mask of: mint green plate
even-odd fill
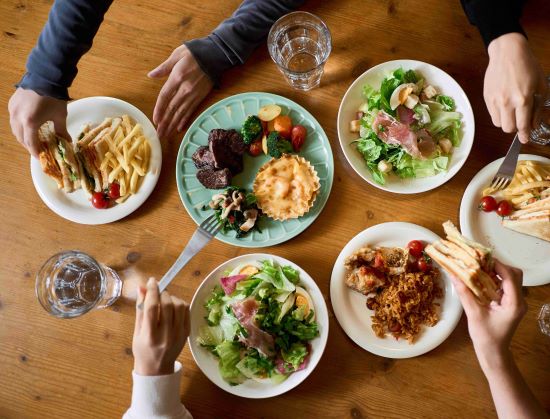
[[[293,124],[300,124],[306,127],[308,133],[304,146],[299,154],[308,160],[314,167],[320,179],[321,186],[320,191],[313,206],[309,212],[300,218],[284,221],[275,221],[265,216],[260,219],[259,226],[262,232],[254,231],[242,238],[237,238],[235,232],[220,233],[215,237],[220,241],[237,246],[254,248],[272,246],[289,240],[301,233],[314,222],[327,202],[333,182],[334,167],[332,151],[326,134],[315,118],[301,106],[292,101],[281,96],[260,92],[249,92],[228,97],[213,105],[202,113],[193,123],[185,134],[177,156],[176,177],[179,194],[185,208],[191,217],[198,225],[212,213],[209,209],[203,210],[203,206],[207,206],[211,198],[218,191],[204,188],[195,176],[197,171],[192,160],[192,155],[200,145],[208,145],[208,134],[213,128],[234,129],[240,131],[241,125],[249,114],[257,115],[259,108],[268,104],[276,104],[282,107],[283,114],[287,114],[292,118]],[[244,158],[244,171],[233,178],[232,185],[246,188],[251,191],[255,176],[260,167],[271,158],[262,154],[256,158],[246,154]]]

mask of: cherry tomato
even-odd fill
[[[504,200],[499,202],[497,209],[497,214],[502,217],[505,217],[511,214],[512,210],[512,206],[511,205],[507,200]]]
[[[249,149],[249,154],[255,157],[256,156],[260,155],[263,151],[262,150],[262,142],[261,140],[257,140],[250,144]]]
[[[409,242],[407,246],[411,255],[416,258],[420,258],[424,249],[424,245],[421,241],[417,240],[413,240]]]
[[[293,148],[295,152],[299,152],[305,141],[305,139],[307,135],[307,131],[305,127],[301,125],[297,125],[292,128],[291,133],[291,140]]]
[[[103,192],[94,192],[92,196],[92,204],[95,208],[100,209],[104,209],[108,208],[109,204],[108,198],[106,196]]]
[[[232,225],[235,221],[235,217],[233,215],[229,215],[228,218],[228,220]]]
[[[480,201],[478,208],[483,211],[486,212],[491,212],[496,210],[497,208],[497,202],[494,197],[490,196],[484,196]]]
[[[292,122],[291,118],[287,115],[280,115],[274,119],[274,130],[278,132],[281,136],[287,139],[289,139],[291,135],[292,126]]]
[[[120,186],[118,183],[114,182],[109,185],[108,194],[109,198],[113,200],[120,198]]]
[[[431,268],[430,264],[429,264],[425,258],[426,257],[422,257],[417,260],[417,267],[419,271],[424,272],[428,272]]]

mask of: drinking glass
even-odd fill
[[[292,87],[299,90],[308,91],[318,86],[324,69],[324,65],[331,51],[331,34],[325,23],[315,15],[305,12],[292,12],[278,19],[273,25],[268,36],[268,48],[271,57]]]
[[[538,101],[540,105],[538,109],[539,115],[541,121],[538,127],[532,130],[530,134],[530,140],[536,144],[545,145],[550,145],[550,75],[547,78],[547,91],[545,97],[541,95],[537,95],[536,102]]]
[[[546,334],[546,335],[550,336],[550,303],[548,303],[543,305],[539,313],[538,318],[539,327],[542,333]]]
[[[65,251],[52,256],[41,268],[36,277],[36,294],[41,305],[52,315],[62,318],[74,318],[86,313],[94,308],[105,308],[114,303],[121,293],[122,287],[122,281],[114,270],[98,262],[90,256],[80,251]]]

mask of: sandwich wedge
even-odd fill
[[[493,300],[497,300],[501,297],[498,292],[498,281],[494,272],[494,263],[491,253],[491,249],[467,238],[462,235],[452,222],[448,221],[443,224],[446,235],[446,239],[442,239],[426,246],[425,251],[431,258],[450,274],[463,282],[472,292],[482,304],[488,304]]]
[[[536,237],[546,241],[550,241],[550,195],[525,206],[520,210],[514,212],[507,218],[502,220],[502,224],[504,227],[518,232]]]
[[[72,192],[76,189],[80,188],[80,169],[73,150],[71,143],[64,138],[56,135],[53,122],[49,121],[41,126],[38,133],[42,149],[39,155],[39,160],[43,171],[55,180],[59,188],[67,192]]]

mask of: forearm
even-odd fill
[[[491,43],[491,41],[506,33],[517,32],[525,35],[522,27],[520,23],[520,18],[525,0],[461,0],[462,6],[471,24],[475,25],[478,29],[482,37],[486,47]]]
[[[203,70],[212,80],[217,85],[224,71],[236,65],[243,64],[257,46],[263,42],[274,22],[282,16],[292,11],[304,3],[304,0],[245,0],[230,18],[221,23],[208,37],[188,41],[186,44]]]
[[[488,381],[497,413],[500,419],[523,419],[546,418],[548,417],[543,408],[532,393],[520,372],[516,364],[510,351],[507,351],[501,355],[493,354],[490,356],[480,356],[480,363]]]
[[[33,90],[42,95],[68,100],[68,89],[77,74],[77,64],[81,57],[91,48],[94,36],[97,32],[110,5],[113,0],[56,0],[50,11],[48,20],[40,35],[38,42],[28,57],[26,68],[27,72],[17,86]]]

